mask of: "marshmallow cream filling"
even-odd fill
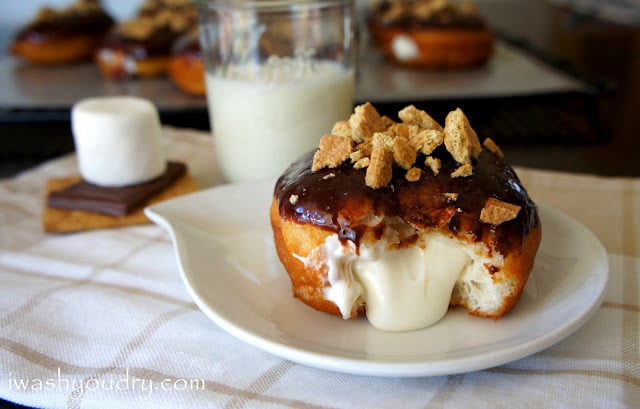
[[[439,233],[427,233],[422,235],[418,244],[413,246],[387,249],[387,240],[382,239],[372,247],[361,244],[359,254],[354,243],[350,241],[342,242],[336,234],[329,235],[323,244],[312,251],[306,258],[297,257],[306,264],[324,260],[327,268],[327,281],[324,288],[324,297],[337,305],[344,319],[351,318],[352,312],[365,302],[367,319],[376,328],[389,331],[406,331],[428,327],[439,321],[447,312],[454,286],[459,279],[481,288],[484,281],[491,280],[491,275],[487,273],[485,264],[501,266],[503,261],[501,256],[489,258],[484,255],[478,245],[460,245],[458,241]]]
[[[406,61],[416,59],[419,55],[419,49],[415,41],[411,37],[404,35],[397,35],[392,41],[392,49],[395,56],[398,60],[402,61]]]

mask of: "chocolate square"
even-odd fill
[[[169,161],[165,173],[148,182],[122,187],[105,187],[92,184],[83,180],[61,190],[52,191],[47,197],[47,206],[54,208],[73,210],[82,210],[115,216],[124,216],[143,204],[150,198],[170,185],[182,176],[186,170],[186,166],[182,163]]]

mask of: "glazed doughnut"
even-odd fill
[[[119,79],[131,77],[149,77],[167,75],[171,56],[171,47],[178,38],[194,26],[197,18],[195,8],[186,0],[148,0],[140,9],[137,16],[130,20],[120,22],[101,44],[96,56],[96,63],[105,77],[112,79]]]
[[[174,43],[168,70],[170,79],[182,90],[189,94],[201,96],[205,95],[205,79],[204,81],[205,70],[204,63],[197,29],[184,35]]]
[[[447,69],[464,68],[481,65],[487,62],[493,52],[494,35],[471,3],[458,4],[447,0],[385,0],[375,8],[369,21],[369,26],[373,39],[380,47],[385,55],[392,63],[403,66],[439,69]]]
[[[444,128],[425,112],[409,106],[399,112],[400,123],[380,115],[369,103],[357,107],[349,121],[338,122],[332,131],[321,139],[319,148],[294,162],[276,182],[270,212],[270,217],[277,254],[291,280],[293,295],[310,307],[348,319],[364,314],[375,327],[392,331],[411,330],[432,325],[444,316],[449,306],[461,306],[473,315],[498,319],[515,306],[528,279],[541,238],[541,225],[536,207],[511,167],[504,162],[500,148],[490,139],[481,144],[463,112],[459,109],[448,114]]]
[[[35,19],[28,24],[18,32],[11,45],[10,52],[14,55],[34,64],[66,64],[86,60],[90,60],[105,34],[109,31],[115,20],[102,9],[99,0],[80,0],[65,8],[57,10],[46,7],[41,9]]]

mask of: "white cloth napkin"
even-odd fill
[[[206,407],[253,408],[485,408],[506,407],[539,408],[630,408],[640,406],[640,180],[608,179],[519,169],[519,174],[534,196],[573,215],[598,234],[610,254],[610,280],[604,303],[592,319],[571,336],[538,354],[492,369],[463,374],[426,378],[394,378],[355,376],[311,368],[276,357],[236,339],[219,328],[195,307],[182,283],[168,232],[157,226],[149,225],[52,236],[41,231],[40,220],[46,179],[75,174],[76,158],[70,154],[0,183],[0,398],[30,406],[53,408],[202,408]],[[205,187],[216,182],[210,137],[201,133],[165,128],[166,146],[170,158],[187,162],[194,177]]]

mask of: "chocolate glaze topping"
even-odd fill
[[[84,13],[77,12],[59,15],[52,18],[36,20],[26,26],[17,33],[16,40],[26,40],[38,43],[44,42],[54,37],[63,36],[86,35],[86,34],[99,36],[104,34],[111,28],[114,23],[114,19],[105,12],[99,11]]]
[[[144,39],[135,39],[117,30],[109,34],[102,45],[102,49],[107,49],[115,51],[121,51],[137,60],[141,60],[153,56],[169,56],[171,52],[171,48],[175,40],[178,38],[179,34],[167,27],[155,29],[152,34]]]
[[[432,155],[441,158],[442,167],[437,176],[427,167],[421,167],[422,177],[416,182],[408,182],[404,176],[406,171],[394,168],[393,178],[388,187],[373,189],[365,185],[365,169],[353,169],[349,161],[333,169],[326,168],[312,173],[311,168],[314,152],[310,152],[291,165],[278,180],[275,186],[274,195],[279,204],[279,213],[282,218],[303,224],[310,224],[336,232],[342,240],[351,240],[358,245],[360,236],[358,219],[371,211],[376,215],[397,216],[418,229],[445,227],[457,237],[475,241],[491,241],[500,253],[505,254],[511,249],[522,244],[521,238],[527,235],[539,222],[537,210],[512,168],[496,155],[485,149],[473,164],[474,172],[472,176],[453,178],[449,174],[459,166],[441,146]],[[480,213],[489,197],[520,206],[520,211],[515,219],[495,226],[480,222]],[[444,193],[458,193],[457,201]],[[424,163],[424,157],[419,156],[415,164]]]
[[[382,24],[388,26],[408,28],[438,28],[442,29],[449,28],[454,28],[477,29],[486,28],[486,22],[479,14],[462,12],[455,4],[451,4],[442,8],[427,16],[421,16],[415,13],[403,13],[390,21]],[[397,0],[385,0],[374,11],[373,18],[382,23],[380,17],[388,11]],[[406,4],[411,4],[411,1],[405,1]]]

